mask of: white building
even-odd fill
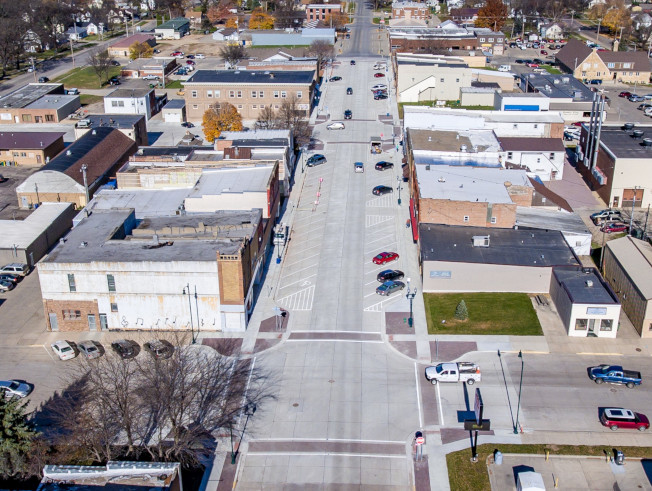
[[[542,181],[560,180],[563,178],[563,174],[566,151],[563,141],[559,138],[503,137],[499,139],[502,150],[502,161],[505,166],[525,169],[531,177],[537,176]]]
[[[153,114],[155,109],[155,97],[154,89],[117,89],[104,97],[104,107],[105,113],[124,114],[136,114],[145,115],[148,121]]]

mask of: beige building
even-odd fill
[[[396,1],[392,3],[392,18],[395,19],[402,19],[401,18],[425,20],[429,17],[429,7],[424,3],[408,1]]]
[[[198,70],[184,83],[187,119],[191,121],[200,121],[207,110],[214,107],[219,108],[221,103],[229,103],[234,105],[245,121],[256,120],[264,106],[270,106],[274,109],[278,110],[283,102],[296,96],[298,109],[304,117],[308,117],[312,106],[315,82],[315,71],[252,71],[230,70],[217,71],[209,70]]]
[[[9,131],[7,132],[0,132],[0,160],[5,165],[43,165],[64,149],[63,135],[66,133],[56,132],[29,132]]]
[[[644,338],[652,338],[652,246],[647,242],[627,236],[622,238],[608,241],[606,245],[604,259],[604,275],[621,302],[623,309],[639,334]]]
[[[80,95],[64,95],[63,84],[57,83],[30,83],[0,98],[0,124],[39,123],[59,123],[81,107]]]
[[[117,41],[108,47],[108,53],[113,57],[117,57],[128,58],[130,55],[130,49],[132,45],[146,43],[153,48],[157,44],[154,35],[144,34],[136,34]]]

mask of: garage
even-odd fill
[[[165,105],[162,111],[164,121],[167,123],[180,123],[185,122],[185,100],[181,99],[172,99]]]

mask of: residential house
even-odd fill
[[[652,247],[649,242],[637,239],[630,236],[626,236],[621,238],[608,241],[605,245],[604,264],[604,275],[622,304],[623,309],[632,324],[642,338],[652,338]]]
[[[652,70],[650,62],[646,51],[601,51],[596,48],[590,48],[584,43],[578,40],[572,39],[555,55],[557,62],[562,69],[572,74],[576,78],[584,80],[592,80],[613,81],[628,83],[649,83]]]
[[[113,57],[124,58],[128,58],[130,55],[130,49],[133,44],[143,44],[145,43],[152,47],[156,46],[156,41],[154,36],[149,34],[135,34],[126,38],[118,40],[110,46],[108,48],[109,55]]]
[[[63,84],[57,83],[36,84],[32,83],[19,88],[0,98],[0,124],[37,123],[56,123],[65,119],[72,113],[78,110],[81,106],[79,95],[64,95]]]
[[[342,5],[339,3],[329,3],[325,4],[310,4],[306,5],[306,20],[309,21],[326,20],[330,15],[334,13],[338,13],[342,12]]]
[[[566,150],[561,138],[504,137],[498,138],[502,149],[503,164],[507,168],[525,169],[532,177],[537,177],[543,181],[562,180],[566,154]]]
[[[234,105],[244,120],[251,121],[257,119],[261,110],[266,106],[271,106],[275,109],[279,109],[282,102],[290,98],[296,97],[298,109],[304,117],[308,117],[312,106],[315,82],[315,71],[285,71],[197,70],[189,79],[184,82],[187,118],[192,121],[200,121],[207,110],[226,102]]]
[[[429,16],[429,8],[423,3],[411,1],[394,1],[392,4],[392,19],[413,19],[426,21]]]
[[[187,10],[183,16],[190,21],[190,29],[201,29],[203,21],[205,17],[201,10],[199,11],[191,10]]]
[[[541,24],[539,28],[540,34],[542,39],[554,40],[555,41],[562,40],[564,37],[564,27],[560,23],[556,22],[548,23]]]
[[[212,36],[213,40],[219,41],[236,42],[240,41],[239,31],[234,28],[223,28],[213,33]]]
[[[189,33],[190,27],[190,20],[182,17],[179,17],[174,19],[169,20],[158,26],[154,29],[155,37],[158,39],[166,39],[171,40],[176,39],[180,39],[185,35]]]
[[[74,41],[79,41],[89,35],[88,31],[88,27],[89,23],[87,22],[77,22],[72,26],[66,30],[65,34],[69,40]]]
[[[466,7],[462,8],[454,8],[450,10],[449,14],[452,21],[458,24],[474,24],[478,17],[479,8],[473,8]]]
[[[0,159],[3,165],[10,165],[21,166],[42,165],[52,159],[64,149],[63,132],[30,132],[8,131],[6,132],[0,132]]]
[[[597,129],[595,125],[583,124],[577,148],[577,170],[581,172],[591,187],[609,207],[617,208],[622,207],[629,210],[634,207],[643,209],[652,204],[652,167],[649,162],[652,157],[652,125],[638,125],[628,124],[624,125],[602,124],[599,136],[599,145],[596,156]]]
[[[152,116],[158,112],[157,107],[155,93],[154,89],[116,89],[104,97],[104,109],[106,113],[125,114],[137,114],[144,115],[148,121]]]
[[[136,143],[116,129],[101,126],[86,134],[68,146],[64,151],[20,184],[16,189],[19,206],[27,209],[43,202],[70,202],[82,208],[98,189],[107,182],[137,149]]]
[[[141,58],[129,61],[128,63],[121,68],[121,74],[123,77],[134,78],[142,78],[146,76],[155,76],[161,78],[170,74],[178,67],[176,58],[166,57],[155,57],[151,58]]]
[[[96,115],[90,114],[77,121],[75,125],[75,138],[78,139],[94,129],[103,127],[114,128],[136,142],[138,146],[148,146],[148,136],[145,116],[137,114],[121,114],[109,113]]]

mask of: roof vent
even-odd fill
[[[630,131],[630,130],[634,129],[635,125],[634,123],[625,123],[622,128],[625,131]]]
[[[97,135],[97,133],[95,129],[92,130],[92,135]]]
[[[241,71],[238,70],[234,71],[234,74],[239,74],[240,72]]]
[[[460,147],[460,151],[463,152],[467,152],[467,146],[464,144],[463,143]]]
[[[559,84],[560,82],[561,81],[557,78],[556,77],[553,81],[553,84]]]
[[[490,243],[490,236],[488,235],[486,236],[472,236],[473,246],[474,247],[489,247]]]
[[[634,130],[632,134],[632,137],[636,139],[642,138],[642,137],[644,134],[645,133],[641,130]]]
[[[443,176],[439,178],[438,181],[438,182],[443,183],[447,182],[446,181],[446,180]]]
[[[585,283],[585,285],[589,288],[593,287],[593,281],[591,280],[586,280]]]
[[[477,153],[478,151],[478,147],[477,145],[473,145],[472,148],[472,152]]]
[[[562,79],[561,79],[563,83],[568,83],[570,82],[570,78],[568,77],[562,77]]]
[[[86,241],[82,241],[80,245],[80,247],[84,248],[88,246],[88,242]]]
[[[430,165],[426,165],[425,169],[427,170],[425,171],[429,171],[430,169]]]
[[[67,156],[72,156],[72,152],[71,150],[67,150],[66,153]]]
[[[428,136],[428,141],[431,142],[432,141],[432,137],[430,136]]]

